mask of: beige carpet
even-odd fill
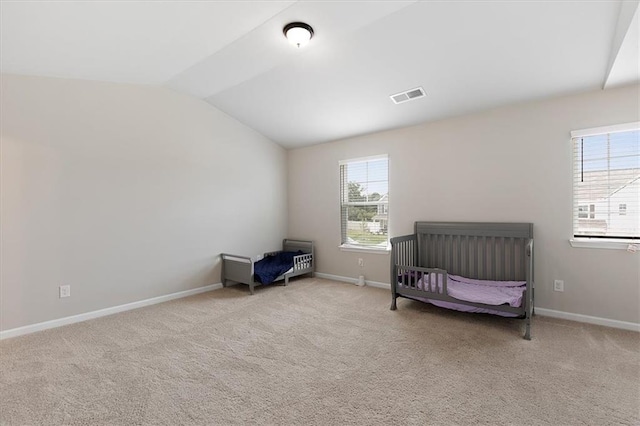
[[[294,279],[288,287],[272,286],[258,289],[255,296],[249,296],[247,286],[234,287],[4,341],[0,343],[0,424],[7,425],[67,424],[71,425],[306,424],[391,424],[636,425],[640,424],[640,333],[535,317],[532,342],[521,339],[522,321],[448,311],[400,298],[398,311],[389,311],[389,291],[317,279]]]

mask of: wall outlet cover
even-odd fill
[[[555,280],[554,283],[554,291],[563,292],[564,290],[564,281],[562,280]]]
[[[61,298],[70,297],[70,285],[63,285],[59,287],[59,297]]]

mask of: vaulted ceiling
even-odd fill
[[[297,1],[256,1],[234,2],[159,1],[1,2],[0,71],[10,73],[164,86],[203,99],[288,149],[438,119],[508,104],[639,82],[639,40],[638,1],[464,1]],[[297,49],[288,44],[281,31],[285,24],[301,20],[313,26],[316,35],[306,47]],[[396,105],[388,96],[415,87],[424,87],[427,97]]]

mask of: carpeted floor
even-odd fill
[[[532,342],[521,339],[522,321],[448,311],[402,298],[396,311],[389,311],[389,291],[317,279],[293,279],[290,285],[260,288],[250,297],[246,286],[233,287],[0,342],[0,425],[85,425],[292,424],[336,425],[351,424],[389,424],[640,425],[640,334],[632,332],[539,317],[534,318]]]

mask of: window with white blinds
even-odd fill
[[[573,170],[573,237],[582,238],[632,240],[640,240],[640,122],[572,132],[573,154],[574,161]]]
[[[389,194],[388,169],[388,155],[340,161],[341,224],[342,246],[345,247],[386,250],[388,246]]]

